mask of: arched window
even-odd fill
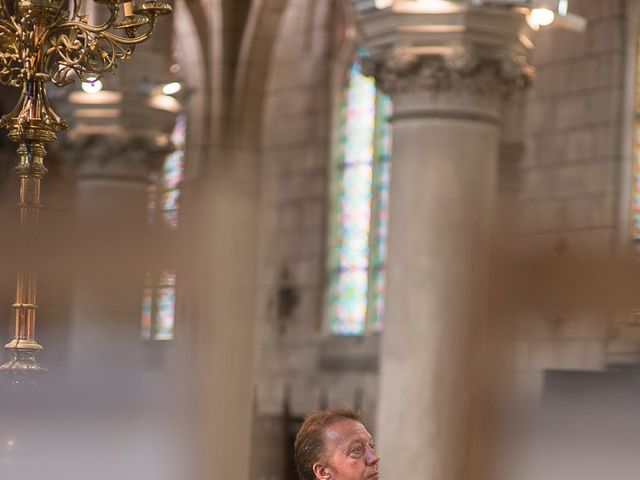
[[[640,61],[636,60],[636,71],[635,98],[633,128],[633,167],[632,204],[631,208],[632,214],[632,223],[631,232],[632,238],[636,243],[640,243]],[[638,40],[638,47],[640,50],[640,40]]]
[[[165,159],[163,166],[157,181],[149,187],[148,214],[150,223],[163,229],[176,230],[178,226],[179,214],[179,202],[183,177],[186,133],[186,118],[184,114],[177,117],[176,124],[170,137],[175,148]],[[172,340],[174,335],[176,292],[176,272],[170,269],[165,269],[158,272],[146,273],[142,303],[141,336],[143,340]]]
[[[338,125],[337,146],[331,181],[331,213],[328,263],[329,275],[327,302],[328,329],[331,334],[344,335],[361,335],[367,332],[381,330],[384,310],[385,261],[388,217],[388,194],[390,171],[391,136],[389,119],[391,112],[391,103],[389,97],[378,90],[373,78],[362,73],[360,62],[356,60],[352,65],[340,108]]]

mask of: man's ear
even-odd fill
[[[324,465],[320,463],[314,463],[312,467],[313,471],[315,475],[318,480],[329,480],[331,477],[331,472],[332,474],[330,467]]]

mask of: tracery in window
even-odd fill
[[[337,153],[332,176],[332,208],[329,258],[328,313],[329,333],[341,335],[361,335],[368,331],[379,331],[382,327],[384,308],[385,263],[388,215],[388,194],[390,170],[391,137],[389,119],[391,112],[390,98],[378,91],[373,78],[363,74],[359,61],[355,61],[351,68],[340,111]]]

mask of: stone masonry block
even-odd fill
[[[593,155],[594,148],[593,147],[593,131],[588,128],[582,128],[569,131],[566,136],[567,148],[567,160],[570,161],[583,160],[589,158]]]
[[[584,166],[585,176],[585,192],[613,192],[618,190],[618,179],[620,162],[612,158],[608,158],[601,161],[591,163]]]
[[[620,125],[617,123],[613,123],[609,124],[603,124],[599,125],[594,128],[594,155],[598,157],[606,157],[617,156],[621,154],[620,129]]]
[[[559,167],[555,172],[557,193],[561,195],[574,195],[582,193],[586,191],[587,178],[586,169],[584,164],[570,164]]]
[[[619,87],[623,84],[624,70],[624,52],[615,51],[613,52],[607,52],[593,57],[598,60],[597,61],[598,68],[596,77],[597,79],[597,86],[606,87]]]
[[[593,122],[611,122],[620,117],[622,106],[622,89],[613,87],[615,88],[600,89],[590,92],[588,97],[589,105],[589,120]]]
[[[581,58],[572,63],[571,66],[569,76],[569,89],[571,92],[575,92],[594,87],[597,83],[599,68],[598,58],[590,57]]]
[[[588,41],[589,50],[594,53],[600,53],[616,51],[622,51],[623,47],[624,31],[624,20],[620,17],[607,17],[590,21],[586,34]]]
[[[541,232],[561,229],[563,216],[563,206],[561,202],[552,200],[541,201],[531,202],[523,206],[522,214],[520,219],[521,223],[521,228],[523,232]]]
[[[553,126],[557,128],[571,127],[583,124],[588,118],[588,99],[581,95],[566,95],[557,101],[557,115],[556,122]]]
[[[524,179],[522,193],[521,197],[529,199],[537,198],[538,199],[553,195],[558,191],[556,175],[555,171],[547,165],[539,165],[541,166],[532,167],[525,170],[521,173]]]
[[[294,261],[288,264],[288,268],[292,278],[292,280],[296,286],[304,287],[318,285],[320,281],[324,276],[324,263],[321,259],[316,257],[317,258],[305,258]]]
[[[572,229],[603,227],[609,227],[615,225],[616,221],[616,216],[614,210],[615,200],[615,196],[611,195],[595,195],[587,197],[579,198],[566,201],[565,206],[565,212],[566,218],[565,228]]]
[[[566,160],[568,145],[566,140],[557,134],[542,134],[536,136],[533,140],[532,148],[533,154],[532,160],[537,163],[559,163]]]

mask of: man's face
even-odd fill
[[[329,461],[326,465],[318,463],[314,465],[314,471],[318,479],[323,480],[378,480],[378,466],[379,458],[375,451],[372,437],[360,422],[350,419],[344,419],[333,424],[325,430],[326,459]]]

